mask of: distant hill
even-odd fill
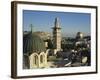
[[[47,39],[51,37],[51,33],[47,32],[37,31],[33,33],[39,36],[43,39],[45,39],[43,40]]]

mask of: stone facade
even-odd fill
[[[58,51],[62,50],[61,49],[61,30],[59,22],[59,19],[57,18],[55,18],[55,21],[53,29],[53,38],[54,48]]]
[[[25,60],[24,58],[25,62],[24,60],[25,63],[24,64],[24,70],[26,68],[27,70],[27,68],[31,69],[36,68],[45,68],[47,65],[47,52],[44,52],[38,53],[35,52],[30,55],[29,56],[25,55],[24,56]],[[26,56],[26,57],[25,58],[25,56]],[[26,62],[27,62],[27,63],[26,64]]]
[[[50,50],[44,48],[48,47],[48,43],[46,41],[44,44],[44,42],[41,38],[36,35],[32,33],[32,29],[31,32],[31,33],[24,35],[24,41],[22,42],[25,42],[24,45],[25,43],[24,48],[24,56],[23,61],[24,59],[23,66],[24,64],[24,69],[29,69],[40,68],[44,68],[48,67],[47,59],[47,55],[48,55]],[[61,28],[60,27],[58,18],[55,18],[55,21],[53,29],[53,42],[54,48],[53,52],[54,50],[53,54],[55,54],[59,51],[61,51]]]
[[[43,52],[39,53],[41,54],[33,53],[29,56],[30,65],[30,69],[37,68],[42,68],[46,67],[47,61],[47,54]]]

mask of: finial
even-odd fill
[[[60,20],[58,19],[60,18],[56,17],[56,21]]]
[[[55,19],[55,27],[60,27],[59,22],[59,18],[57,16]]]

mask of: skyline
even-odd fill
[[[37,11],[27,10],[23,10],[23,26],[24,26],[23,30],[25,31],[29,31],[30,29],[29,25],[30,26],[31,23],[33,25],[33,29],[35,29],[32,31],[41,31],[48,32],[52,33],[52,27],[54,27],[54,22],[56,17],[60,18],[59,19],[60,27],[62,28],[61,31],[61,32],[63,36],[71,37],[75,37],[77,32],[83,32],[84,35],[90,35],[90,23],[91,25],[90,21],[91,15],[88,13],[81,13],[65,12],[60,12],[44,11]]]

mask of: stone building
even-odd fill
[[[31,31],[29,32],[25,32],[24,36],[23,37],[23,68],[26,69],[40,68],[44,68],[48,66],[47,63],[48,65],[47,61],[47,57],[51,50],[53,50],[53,54],[55,54],[59,51],[61,51],[61,30],[59,22],[59,20],[60,19],[56,18],[55,19],[53,30],[53,46],[52,43],[51,45],[52,41],[48,39],[49,40],[44,41],[41,37],[34,32],[32,30],[32,24],[31,27]]]
[[[56,18],[55,19],[53,30],[53,40],[54,48],[56,51],[60,51],[61,49],[61,30],[59,20],[60,19]]]
[[[42,68],[46,67],[47,63],[47,53],[44,42],[42,39],[31,31],[31,32],[28,33],[23,36],[23,68],[26,69],[41,68]]]
[[[78,40],[83,39],[83,33],[81,32],[77,32],[76,39]]]

